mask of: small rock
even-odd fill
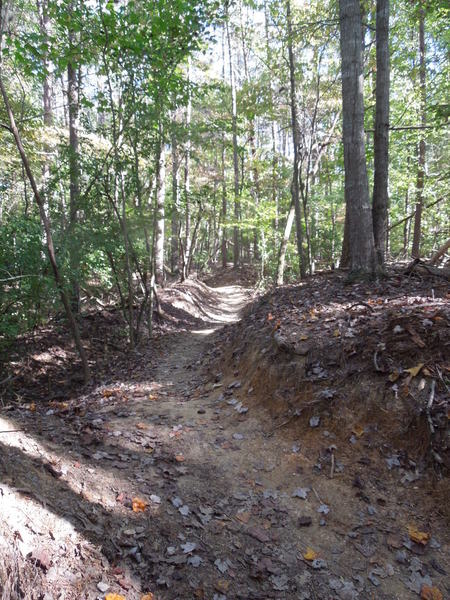
[[[101,581],[97,584],[97,587],[100,591],[104,593],[105,592],[110,588],[110,585],[108,583]]]
[[[320,422],[320,416],[314,416],[310,418],[309,423],[310,427],[315,428],[319,426]]]

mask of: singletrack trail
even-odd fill
[[[24,433],[0,440],[4,444],[3,471],[2,513],[13,529],[20,530],[20,555],[33,558],[35,567],[48,589],[45,599],[102,598],[111,592],[130,600],[140,600],[146,592],[161,600],[224,599],[404,599],[418,597],[403,584],[391,551],[379,540],[390,529],[382,514],[393,508],[383,490],[384,504],[367,507],[354,499],[354,490],[338,478],[326,480],[313,472],[314,457],[308,455],[308,449],[285,438],[282,431],[272,429],[268,415],[246,406],[239,372],[228,374],[206,372],[221,339],[216,331],[226,324],[236,322],[253,295],[249,289],[234,285],[211,289],[211,301],[201,309],[208,327],[171,334],[159,342],[159,355],[155,369],[143,368],[100,388],[81,412],[68,418],[52,413],[40,416],[32,431],[30,416],[22,423]],[[12,429],[15,422],[6,419],[2,426]],[[354,537],[358,537],[359,550],[355,552]]]

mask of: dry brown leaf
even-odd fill
[[[221,579],[217,581],[215,585],[215,589],[220,592],[225,594],[227,593],[230,586],[230,582],[226,580],[222,579]]]
[[[308,547],[307,547],[306,551],[303,555],[303,558],[308,561],[312,561],[316,559],[318,557],[318,553],[313,550],[312,548]]]
[[[395,370],[388,376],[389,381],[393,382],[397,381],[400,375],[400,373],[396,370]]]
[[[185,461],[185,457],[181,454],[179,454],[175,456],[175,460],[178,462],[183,462]]]
[[[113,593],[109,593],[105,595],[105,600],[126,600],[125,596],[119,594]]]
[[[415,526],[411,525],[409,526],[408,527],[408,532],[410,539],[416,543],[423,545],[426,545],[430,539],[431,535],[429,534],[431,533],[419,531]]]
[[[142,596],[141,600],[154,600],[155,598],[154,594],[150,592],[148,592]]]
[[[133,512],[141,512],[145,511],[149,503],[144,500],[137,497],[136,497],[132,499],[132,508]]]
[[[148,425],[142,422],[138,422],[136,425],[136,428],[140,430],[146,430],[148,429]]]
[[[251,514],[248,512],[239,512],[241,513],[237,513],[236,518],[241,522],[245,524],[247,524],[249,521],[251,517]]]
[[[353,427],[352,431],[357,437],[361,437],[364,434],[365,430],[361,425],[357,424]]]
[[[333,333],[333,336],[336,337],[340,337],[341,333],[340,335],[340,330],[337,328],[336,328]]]
[[[267,317],[267,321],[272,321],[274,318],[275,317],[271,314],[273,313],[268,313]]]
[[[420,597],[424,600],[443,600],[443,596],[439,589],[435,587],[432,587],[425,585],[422,588]]]
[[[309,336],[308,336],[304,334],[300,336],[300,340],[303,341],[305,341],[309,339]]]
[[[411,377],[416,377],[420,372],[424,365],[424,363],[419,363],[419,364],[415,366],[405,370],[406,372],[410,373]]]

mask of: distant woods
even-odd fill
[[[86,3],[79,0],[1,1],[0,203],[0,342],[4,345],[19,333],[44,322],[63,307],[83,363],[83,347],[76,328],[88,299],[115,301],[121,310],[131,349],[152,331],[152,317],[159,286],[215,265],[254,263],[262,279],[280,284],[337,266],[348,267],[352,276],[375,276],[389,259],[435,255],[442,262],[448,250],[448,100],[446,96],[448,61],[444,32],[449,14],[445,3],[378,0],[362,4],[357,0],[298,2],[294,0],[220,3],[190,0],[180,3],[160,1]]]

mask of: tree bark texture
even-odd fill
[[[378,263],[382,265],[385,259],[385,250],[387,242],[388,204],[389,206],[388,188],[389,142],[389,103],[390,81],[389,32],[389,15],[390,11],[389,0],[377,0],[376,25],[376,61],[377,65],[376,78],[376,106],[374,144],[374,181],[372,207],[374,239]]]
[[[158,151],[157,178],[156,188],[155,233],[154,251],[155,269],[155,280],[158,285],[164,285],[165,280],[164,263],[164,246],[165,224],[165,160],[166,156],[165,151],[165,143],[161,132]]]
[[[340,39],[342,76],[343,132],[346,213],[348,238],[350,276],[373,275],[376,270],[376,262],[371,205],[370,207],[364,135],[363,72],[363,54],[362,23],[359,0],[340,0]]]
[[[239,163],[237,133],[237,104],[235,78],[231,42],[231,38],[229,24],[227,18],[226,25],[227,42],[228,48],[229,72],[231,93],[232,113],[232,133],[233,155],[234,189],[234,214],[235,224],[233,230],[233,261],[234,267],[238,267],[240,260],[240,248],[239,229],[238,224],[240,211],[239,202]]]
[[[422,127],[418,150],[418,164],[416,190],[416,201],[414,225],[413,235],[412,258],[419,258],[421,253],[421,230],[424,195],[426,148],[424,134],[426,123],[426,70],[425,55],[426,51],[425,44],[425,15],[423,1],[419,13],[419,65],[420,95],[421,127]]]
[[[300,275],[302,279],[306,276],[306,272],[303,248],[303,237],[299,185],[299,127],[297,114],[296,95],[295,62],[293,47],[292,18],[291,13],[291,1],[287,0],[286,5],[287,23],[289,68],[291,123],[294,156],[293,173],[291,187],[292,200],[295,210],[295,220],[297,239],[297,246]]]

